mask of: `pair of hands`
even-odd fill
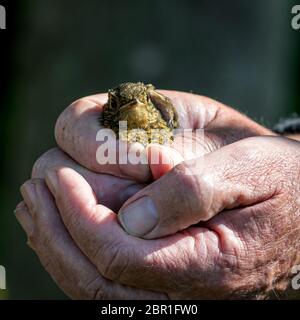
[[[28,236],[28,244],[37,254],[45,268],[61,288],[72,298],[91,299],[188,299],[211,298],[256,298],[268,296],[271,291],[285,289],[288,283],[292,266],[299,261],[299,240],[300,148],[298,142],[275,136],[269,131],[234,110],[208,98],[180,92],[164,91],[172,100],[178,112],[181,128],[204,129],[203,140],[191,135],[191,144],[198,144],[197,153],[186,154],[176,136],[172,150],[152,145],[148,150],[165,157],[169,161],[163,165],[99,165],[96,159],[96,153],[100,143],[96,141],[97,132],[100,128],[98,119],[107,96],[103,94],[81,99],[66,109],[59,118],[55,129],[56,139],[60,149],[52,149],[39,158],[33,167],[32,178],[20,188],[24,200],[16,208],[16,216]],[[152,175],[154,182],[148,183]]]

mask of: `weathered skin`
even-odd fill
[[[131,178],[143,182],[147,182],[153,173],[155,177],[159,175],[154,168],[147,165],[140,164],[136,165],[126,164],[120,164],[117,156],[117,164],[111,165],[100,165],[96,158],[96,153],[98,148],[101,143],[97,142],[96,137],[99,130],[105,128],[99,124],[99,113],[101,115],[108,98],[107,94],[99,94],[77,100],[62,112],[57,121],[55,131],[56,140],[59,147],[67,153],[72,158],[84,167],[98,173],[107,173],[115,176]],[[172,91],[158,91],[162,94],[172,100],[173,104],[177,111],[180,127],[184,129],[204,129],[204,141],[199,143],[199,152],[194,156],[201,156],[228,144],[246,137],[260,135],[272,134],[271,131],[263,127],[231,108],[209,98],[188,93]],[[172,147],[180,153],[183,153],[175,135]],[[194,137],[191,135],[191,141],[185,141],[190,144],[194,143]],[[143,149],[138,150],[142,153],[146,151]]]
[[[177,166],[173,162],[162,168],[149,168],[160,171],[163,176],[147,186],[121,177],[118,164],[113,168],[102,167],[93,162],[96,145],[94,133],[98,130],[98,114],[107,98],[103,95],[81,99],[68,108],[59,119],[56,129],[57,140],[63,151],[56,149],[45,154],[35,164],[31,179],[23,185],[21,189],[24,200],[16,210],[16,216],[27,234],[30,247],[36,252],[44,266],[62,289],[71,297],[85,299],[156,299],[181,298],[186,299],[215,298],[263,298],[285,289],[290,281],[292,266],[299,264],[300,224],[299,200],[300,196],[299,169],[300,143],[279,137],[262,137],[242,138],[272,133],[231,109],[210,99],[178,92],[166,92],[184,116],[181,123],[184,127],[202,127],[206,129],[202,152],[197,158],[204,170],[198,175],[184,175],[185,170],[194,170],[193,162],[184,160]],[[159,218],[156,228],[141,236],[147,240],[130,235],[121,228],[116,213],[146,197],[150,198],[157,208]],[[147,206],[139,206],[140,213],[147,213]],[[138,173],[131,170],[127,176]],[[81,164],[76,163],[66,153]],[[125,195],[121,200],[122,189]]]
[[[100,120],[105,127],[110,128],[118,135],[120,139],[130,142],[140,142],[145,145],[149,143],[169,143],[173,137],[172,130],[178,128],[178,119],[177,112],[170,99],[163,95],[155,91],[155,87],[150,84],[139,83],[124,83],[113,89],[109,90],[108,95],[108,102],[104,105],[102,114]],[[128,133],[122,133],[119,129],[119,121],[126,121]],[[145,131],[141,133],[136,129],[142,129]]]
[[[35,177],[46,177],[46,181],[34,179],[22,186],[22,193],[27,205],[22,204],[17,210],[16,215],[27,234],[30,247],[37,253],[44,266],[65,292],[73,298],[90,299],[169,299],[266,298],[275,292],[275,296],[286,289],[292,276],[292,267],[300,263],[299,199],[299,165],[300,148],[298,143],[279,138],[247,138],[207,155],[208,174],[218,181],[214,195],[215,205],[205,205],[193,213],[188,206],[190,197],[182,203],[172,202],[173,194],[168,191],[174,188],[174,178],[177,178],[176,191],[183,196],[187,187],[195,191],[202,183],[202,175],[198,183],[192,177],[180,176],[183,166],[176,167],[162,178],[162,188],[159,188],[159,180],[140,192],[151,196],[158,207],[164,198],[168,209],[161,213],[166,217],[156,229],[156,234],[166,231],[165,221],[169,224],[171,232],[174,226],[180,227],[196,218],[200,221],[213,213],[212,219],[163,238],[145,240],[130,236],[120,226],[116,215],[110,208],[98,203],[119,202],[119,195],[104,174],[83,173],[86,180],[72,169],[77,164],[65,163],[64,154],[55,150],[40,159],[34,173]],[[103,194],[93,192],[94,180],[101,186],[106,185]],[[64,168],[50,170],[54,160]],[[119,185],[124,184],[124,191],[130,183],[120,179]],[[220,207],[232,208],[219,213]],[[211,170],[214,165],[219,169],[215,173]],[[201,197],[194,200],[201,206]],[[183,215],[181,220],[173,212]],[[233,166],[233,156],[238,160]]]

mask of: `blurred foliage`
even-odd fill
[[[128,1],[104,0],[77,1],[65,0],[25,0],[18,2],[15,21],[15,33],[9,59],[10,76],[5,95],[1,132],[4,151],[1,160],[1,175],[0,190],[1,204],[0,227],[0,263],[6,267],[8,290],[0,294],[7,298],[65,298],[41,266],[38,260],[26,245],[25,235],[14,219],[13,210],[20,198],[19,187],[29,177],[32,165],[39,155],[55,145],[53,130],[57,116],[72,101],[82,96],[104,91],[123,81],[138,81],[151,82],[161,88],[189,91],[209,96],[235,107],[267,125],[272,125],[278,118],[299,110],[300,102],[299,32],[291,30],[291,8],[295,1],[267,0],[261,1],[233,0],[227,1],[207,0],[171,1],[140,0]]]

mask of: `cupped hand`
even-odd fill
[[[46,183],[54,198],[41,186],[42,182],[28,182],[34,191],[29,195],[28,183],[21,189],[27,206],[17,209],[17,217],[27,233],[30,245],[37,253],[49,272],[67,292],[75,292],[74,296],[86,297],[86,291],[81,291],[80,279],[86,279],[85,269],[75,265],[74,261],[84,261],[93,267],[93,276],[107,279],[105,284],[90,279],[97,297],[105,297],[104,291],[114,292],[117,298],[122,290],[140,290],[131,296],[162,298],[251,298],[266,297],[272,290],[286,289],[293,264],[299,263],[299,225],[300,167],[299,163],[300,149],[298,142],[276,137],[255,137],[236,142],[204,156],[200,163],[187,161],[176,166],[162,178],[133,196],[123,208],[133,204],[137,198],[147,200],[158,214],[158,222],[154,228],[142,235],[148,239],[178,231],[174,234],[159,239],[147,240],[128,235],[120,226],[116,214],[98,201],[89,183],[79,174],[70,168],[50,169],[46,175]],[[185,220],[185,229],[180,232],[181,226]],[[139,220],[132,228],[140,226]],[[128,210],[128,217],[135,212]],[[62,277],[59,270],[68,276]],[[63,222],[59,219],[58,209]]]
[[[66,294],[75,299],[158,299],[165,298],[165,295],[123,286],[112,282],[101,276],[93,264],[84,256],[67,231],[62,221],[51,194],[44,181],[46,172],[61,167],[80,173],[93,189],[93,195],[97,201],[110,208],[117,211],[128,198],[144,187],[135,181],[120,178],[105,174],[94,173],[75,162],[66,154],[56,147],[42,155],[33,166],[32,179],[26,182],[21,189],[24,200],[17,207],[15,211],[18,220],[28,235],[28,243],[36,252],[43,266]],[[40,227],[33,226],[35,218]]]
[[[174,142],[171,147],[177,153],[167,152],[165,158],[166,162],[165,166],[147,165],[147,157],[148,153],[143,146],[137,143],[129,145],[128,152],[139,154],[141,158],[146,159],[146,164],[133,164],[128,161],[124,164],[119,161],[119,142],[110,145],[110,151],[116,154],[116,163],[99,163],[99,147],[108,141],[96,141],[103,139],[98,134],[100,129],[104,129],[100,122],[102,109],[107,100],[107,94],[100,94],[80,99],[69,106],[60,116],[56,124],[55,135],[58,146],[72,158],[86,168],[94,172],[111,174],[116,176],[131,178],[146,183],[152,175],[155,179],[160,177],[164,171],[184,160],[201,156],[240,139],[252,136],[272,134],[269,130],[259,125],[240,113],[214,100],[198,95],[174,91],[160,91],[171,99],[179,115],[180,129],[192,130],[191,134],[182,142],[182,134],[176,134]],[[197,136],[194,132],[198,129],[203,130],[203,135]]]

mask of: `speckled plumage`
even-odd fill
[[[151,142],[164,144],[163,143],[168,142],[173,139],[173,129],[178,128],[178,118],[176,110],[170,99],[155,91],[155,87],[150,84],[145,85],[139,81],[138,83],[124,83],[113,89],[109,90],[108,95],[108,102],[104,105],[101,119],[102,125],[113,130],[117,134],[120,139],[130,142],[139,142],[145,145]],[[127,134],[123,132],[119,132],[119,121],[127,121]],[[143,128],[144,132],[138,131]]]

